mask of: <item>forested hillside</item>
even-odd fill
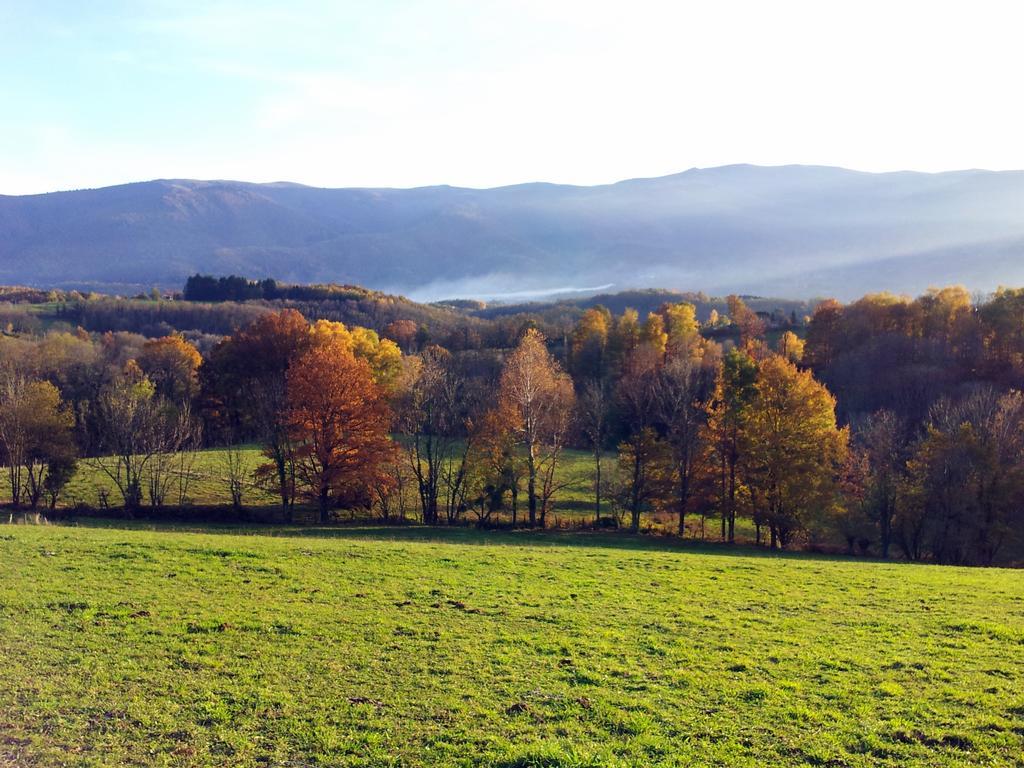
[[[0,459],[7,468],[10,500],[15,507],[66,509],[65,488],[79,470],[108,478],[102,506],[136,514],[188,509],[199,449],[220,446],[224,462],[222,503],[244,520],[248,503],[274,500],[284,520],[312,514],[323,523],[354,514],[449,525],[548,527],[551,523],[646,530],[776,547],[809,547],[950,563],[1016,563],[1024,552],[1024,291],[1005,289],[977,302],[962,288],[935,289],[915,299],[877,293],[846,305],[831,299],[806,308],[789,301],[757,311],[741,297],[684,299],[662,292],[609,297],[622,311],[570,303],[490,315],[484,304],[424,305],[351,286],[293,286],[197,276],[186,285],[186,296],[258,295],[243,302],[103,298],[53,292],[43,304],[29,291],[10,290],[0,354]],[[624,302],[654,296],[661,302],[642,314]],[[254,463],[245,445],[259,445],[262,458]]]

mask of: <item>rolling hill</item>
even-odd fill
[[[691,170],[670,176],[583,187],[538,183],[482,190],[440,186],[411,189],[322,189],[287,183],[257,184],[228,181],[158,180],[97,189],[24,196],[0,196],[0,283],[124,290],[153,285],[178,286],[192,272],[233,273],[298,282],[326,281],[356,283],[420,298],[526,296],[578,289],[660,287],[716,293],[741,292],[802,297],[829,295],[848,298],[881,288],[914,293],[934,284],[961,283],[979,291],[1024,281],[1024,172],[870,173],[811,166],[756,167],[743,165]]]

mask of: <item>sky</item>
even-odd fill
[[[25,194],[161,178],[284,180],[319,186],[414,186],[440,184],[485,187],[532,181],[592,184],[734,163],[835,165],[864,170],[1024,169],[1023,4],[1015,1],[811,0],[669,2],[578,0],[321,0],[192,2],[0,0],[0,194]]]

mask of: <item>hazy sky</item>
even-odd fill
[[[588,184],[738,162],[835,164],[864,170],[984,168],[1024,168],[1024,11],[1022,2],[865,0],[655,2],[580,0],[431,0],[162,2],[0,1],[0,193],[28,193],[165,177],[289,180],[323,186],[448,184],[490,186],[533,180]]]

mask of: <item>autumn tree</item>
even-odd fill
[[[586,309],[573,329],[571,338],[570,357],[571,363],[570,368],[576,379],[591,379],[600,380],[608,375],[607,349],[612,321],[611,313],[604,307],[599,306]]]
[[[701,356],[703,343],[699,330],[699,325],[696,318],[696,310],[693,304],[686,302],[662,305],[661,312],[665,319],[666,345],[667,356],[671,358],[697,358]]]
[[[818,374],[828,368],[835,360],[842,348],[841,332],[844,308],[839,302],[833,299],[828,299],[818,304],[808,325],[804,356],[804,362]]]
[[[220,428],[221,434],[235,439],[248,434],[258,440],[270,462],[257,468],[256,477],[258,482],[275,490],[289,516],[295,501],[296,470],[290,433],[284,421],[287,397],[286,387],[287,375],[293,362],[314,347],[327,346],[366,361],[375,382],[386,389],[392,387],[402,372],[401,354],[396,344],[364,328],[323,320],[310,325],[300,313],[293,309],[267,314],[224,340],[212,350],[201,371],[207,413]]]
[[[980,308],[979,313],[983,328],[985,351],[985,364],[991,375],[1018,388],[1024,385],[1024,289],[999,288],[990,301]]]
[[[641,330],[638,313],[635,309],[627,308],[618,316],[610,327],[606,351],[607,370],[612,378],[618,377],[625,362],[635,351],[640,344]]]
[[[641,328],[640,335],[640,343],[645,347],[647,352],[659,361],[665,357],[669,336],[665,329],[665,318],[660,314],[652,312],[648,314]]]
[[[56,387],[46,381],[36,381],[29,384],[25,405],[30,416],[28,422],[28,448],[26,454],[28,504],[35,510],[45,494],[50,500],[50,509],[55,508],[57,498],[74,473],[77,465],[77,449],[73,435],[73,417],[63,401]]]
[[[652,508],[655,502],[665,496],[671,481],[667,469],[670,464],[667,444],[652,427],[644,427],[619,445],[618,465],[621,482],[619,503],[630,513],[630,531],[639,532],[642,513]]]
[[[394,447],[388,434],[391,422],[391,414],[383,388],[374,382],[370,363],[354,355],[340,339],[332,339],[312,346],[289,366],[283,420],[294,453],[296,480],[302,493],[317,504],[322,522],[326,522],[333,503],[368,503],[373,489],[379,484],[388,482],[387,467],[394,457]]]
[[[517,525],[519,507],[518,503],[522,482],[526,472],[526,462],[520,452],[516,433],[508,429],[500,409],[487,410],[474,425],[471,460],[482,481],[484,502],[492,513],[503,505],[506,492],[510,497],[511,524],[513,528]]]
[[[158,395],[174,402],[189,400],[196,394],[198,383],[197,372],[202,361],[202,357],[196,347],[179,335],[171,335],[145,342],[137,358],[137,362],[146,376],[153,384]]]
[[[788,546],[796,533],[807,529],[816,515],[823,517],[832,511],[837,499],[839,473],[847,453],[848,430],[836,428],[835,400],[825,387],[814,379],[810,371],[801,370],[780,356],[772,355],[761,361],[756,375],[756,393],[745,419],[744,429],[747,443],[747,475],[757,497],[766,507],[772,546]]]
[[[201,369],[207,411],[226,433],[235,438],[246,433],[258,439],[270,463],[257,469],[257,480],[275,490],[286,513],[290,516],[295,496],[295,470],[292,444],[285,420],[287,373],[294,360],[301,356],[312,346],[313,340],[309,325],[299,312],[291,310],[267,314],[224,340],[213,349]]]
[[[530,527],[538,523],[538,501],[542,502],[540,521],[544,525],[549,505],[556,490],[555,470],[570,433],[575,397],[571,381],[552,358],[546,347],[543,335],[535,329],[528,329],[519,344],[506,361],[500,380],[497,410],[501,413],[508,430],[513,433],[526,454],[528,515]]]
[[[396,343],[404,353],[409,354],[414,351],[417,340],[417,336],[418,328],[415,322],[408,319],[401,319],[390,322],[384,329],[383,334],[384,338],[389,339]]]
[[[90,413],[99,391],[109,379],[111,372],[100,348],[86,332],[80,328],[73,333],[65,332],[51,332],[37,341],[30,353],[30,368],[33,374],[54,384],[60,392],[74,419],[74,430],[77,440],[83,445],[90,444]]]
[[[805,349],[805,342],[794,333],[787,330],[781,334],[777,346],[777,351],[779,355],[790,362],[798,365],[802,363]]]
[[[831,518],[832,526],[846,542],[848,554],[854,554],[858,545],[862,552],[866,552],[875,537],[876,531],[871,514],[870,466],[866,450],[861,445],[851,444],[845,461],[839,473],[838,485],[840,500]]]
[[[0,380],[0,459],[7,467],[12,502],[16,506],[26,500],[33,509],[37,507],[47,488],[47,478],[52,469],[57,473],[49,485],[54,488],[57,479],[67,474],[73,465],[76,452],[73,436],[73,417],[62,401],[56,387],[48,382],[29,379],[17,371],[7,369]]]
[[[369,365],[374,382],[386,390],[390,390],[402,373],[402,358],[400,349],[396,343],[387,338],[381,339],[375,331],[359,326],[347,326],[343,323],[321,319],[312,324],[309,330],[313,346],[334,341],[351,354],[366,361]]]
[[[945,351],[954,358],[960,358],[973,352],[973,341],[977,336],[977,317],[970,294],[964,286],[950,286],[943,288],[931,288],[914,302],[921,314],[920,329],[922,336],[934,340],[945,347]]]
[[[749,353],[753,350],[763,337],[765,329],[764,323],[758,315],[746,305],[740,297],[735,295],[729,295],[727,299],[729,316],[739,332],[741,349]]]
[[[742,480],[742,462],[749,446],[749,423],[757,394],[757,364],[747,353],[734,349],[724,358],[717,374],[713,392],[706,405],[707,415],[703,441],[708,451],[708,464],[713,468],[716,502],[720,512],[722,540],[735,541],[735,523],[739,505]]]
[[[981,387],[959,400],[942,399],[932,407],[926,434],[916,448],[908,464],[907,500],[900,508],[896,523],[899,544],[910,559],[920,559],[929,555],[940,562],[990,564],[1010,537],[1017,535],[1024,518],[1020,511],[1024,502],[1024,395],[1018,392],[1000,393],[990,387]]]

